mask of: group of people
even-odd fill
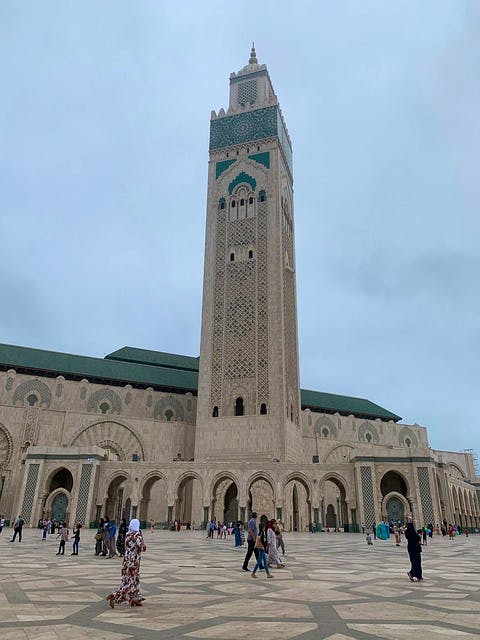
[[[250,571],[248,564],[253,554],[256,559],[256,563],[251,574],[252,578],[257,578],[256,574],[258,570],[264,570],[267,578],[273,578],[269,568],[274,567],[281,570],[285,565],[285,547],[283,539],[282,526],[274,519],[268,521],[263,518],[257,527],[257,513],[253,512],[251,517],[247,525],[247,544],[248,548],[243,562],[242,569],[248,572]],[[283,559],[280,558],[279,549],[282,550]]]
[[[106,557],[110,559],[118,555],[123,558],[125,554],[125,542],[128,529],[126,519],[122,518],[117,530],[116,521],[106,516],[100,519],[97,531],[95,535],[95,555]]]

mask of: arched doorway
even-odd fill
[[[408,491],[406,483],[404,479],[398,472],[394,471],[389,471],[382,477],[380,485],[381,492],[383,497],[392,492],[395,492],[407,497]]]
[[[107,498],[105,506],[104,515],[117,522],[119,522],[123,516],[125,502],[128,496],[126,494],[126,488],[127,476],[122,474],[123,475],[116,476],[110,483],[107,493]]]
[[[330,475],[325,478],[323,482],[322,508],[324,524],[326,528],[338,530],[341,529],[348,530],[349,519],[348,516],[348,506],[346,500],[346,492],[344,484],[340,478]]]
[[[211,511],[211,516],[222,522],[230,522],[238,520],[239,515],[238,500],[238,486],[232,475],[218,477],[214,482],[212,488]]]
[[[326,528],[331,529],[336,529],[337,527],[337,516],[336,514],[334,505],[330,503],[327,507],[325,517],[325,524]]]
[[[308,483],[303,477],[295,475],[288,478],[284,490],[285,504],[284,523],[285,527],[291,531],[308,531],[311,520],[311,510],[310,489]]]
[[[72,473],[67,468],[63,467],[54,471],[47,480],[46,491],[44,495],[43,512],[44,516],[49,516],[53,518],[58,522],[62,522],[68,520],[68,511],[71,493],[73,488],[74,482]]]
[[[266,516],[267,520],[271,519],[275,517],[275,500],[273,486],[270,480],[263,476],[258,476],[250,482],[248,490],[248,499],[247,508],[249,517],[252,512],[257,512],[260,519],[262,516]]]
[[[404,524],[405,520],[405,512],[404,505],[400,498],[396,496],[393,496],[387,500],[386,507],[387,521],[402,524]]]
[[[158,474],[154,474],[146,479],[143,485],[139,509],[139,520],[146,523],[153,521],[162,525],[162,527],[167,520],[167,482],[165,478]]]
[[[48,489],[50,493],[60,488],[65,488],[70,494],[73,487],[73,478],[72,474],[67,468],[62,468],[57,470],[51,478]]]
[[[182,477],[177,487],[177,495],[173,512],[173,517],[182,523],[193,523],[197,526],[203,521],[203,486],[200,478],[196,475],[190,473]]]
[[[67,517],[68,499],[67,495],[63,492],[58,492],[55,496],[52,501],[51,506],[51,516],[57,523],[66,521]]]

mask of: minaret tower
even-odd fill
[[[211,113],[204,283],[195,460],[233,460],[301,462],[300,405],[296,303],[293,202],[292,151],[284,120],[266,66],[258,64],[255,49],[252,45],[249,63],[238,72],[230,74],[230,98],[228,112]]]

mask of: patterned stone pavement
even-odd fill
[[[277,638],[325,639],[336,640],[384,638],[394,640],[413,637],[446,638],[472,640],[480,638],[480,536],[460,537],[453,542],[435,536],[423,553],[425,581],[411,584],[405,574],[409,566],[405,546],[397,549],[392,540],[380,542],[369,548],[360,534],[286,534],[287,568],[274,571],[275,579],[267,581],[261,573],[256,581],[240,569],[245,549],[234,549],[233,540],[206,540],[202,532],[145,532],[147,550],[142,560],[142,588],[147,600],[142,608],[119,606],[111,611],[104,597],[118,585],[121,561],[93,556],[93,531],[83,531],[79,557],[71,557],[68,545],[65,557],[56,557],[57,543],[53,536],[42,544],[39,530],[26,530],[21,544],[8,542],[12,530],[6,529],[0,536],[0,637],[4,640],[49,639],[90,640],[199,638],[235,640],[266,635]]]

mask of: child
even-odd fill
[[[367,533],[366,537],[366,541],[367,545],[373,545],[372,537],[370,533]]]

